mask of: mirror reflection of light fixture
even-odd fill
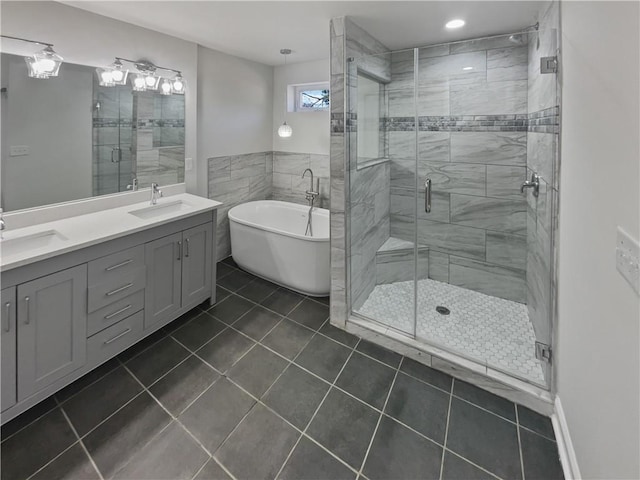
[[[172,89],[173,93],[178,94],[184,94],[185,92],[185,82],[180,72],[178,72],[172,83]]]
[[[129,72],[124,67],[120,59],[116,59],[116,61],[111,65],[112,71],[112,79],[115,85],[126,85],[127,77]]]
[[[27,65],[29,77],[34,78],[47,79],[51,77],[57,77],[59,73],[60,67],[64,59],[53,50],[53,45],[45,42],[41,42],[22,38],[5,35],[0,35],[0,37],[17,40],[44,46],[45,48],[35,53],[31,56],[26,56],[25,61]]]
[[[286,93],[285,91],[285,106],[283,118],[284,118],[283,124],[279,127],[277,133],[282,138],[287,138],[292,136],[292,130],[291,126],[286,123],[287,102]],[[284,65],[286,68],[286,63],[287,55],[291,54],[291,49],[281,49],[280,52],[284,57]]]
[[[139,92],[143,92],[147,90],[146,85],[145,79],[145,75],[141,74],[137,74],[133,76],[132,81],[132,87],[133,91]]]
[[[117,85],[126,85],[127,79],[130,78],[133,91],[137,92],[152,91],[160,91],[161,95],[181,94],[185,94],[186,84],[180,71],[170,68],[157,66],[146,60],[139,60],[135,61],[119,57],[116,57],[115,61],[112,65],[103,68],[99,67],[96,70],[101,86],[111,87]],[[162,76],[157,74],[157,70],[164,70],[175,73],[174,78]],[[134,64],[136,71],[130,75],[123,62]]]
[[[97,68],[96,73],[98,77],[99,84],[100,86],[109,87],[116,86],[113,77],[113,71],[109,68]]]

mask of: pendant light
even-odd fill
[[[286,123],[287,100],[286,95],[286,89],[285,91],[285,102],[284,117],[284,121],[282,125],[278,129],[278,135],[283,138],[287,138],[292,136],[292,130],[291,126]],[[291,49],[281,49],[280,52],[284,57],[284,65],[286,68],[286,63],[287,55],[291,54]]]

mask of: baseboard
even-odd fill
[[[554,430],[561,462],[564,474],[566,480],[577,480],[581,479],[579,468],[575,452],[571,438],[567,422],[561,402],[560,398],[556,394],[555,401],[555,411],[551,418]]]

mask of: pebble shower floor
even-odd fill
[[[545,384],[542,367],[535,357],[535,334],[529,318],[526,305],[429,279],[418,281],[416,340],[425,340],[475,359],[480,362],[541,385]],[[363,305],[357,312],[406,334],[413,335],[413,280],[376,286]],[[443,315],[435,311],[437,306],[444,306],[451,310],[449,315]]]

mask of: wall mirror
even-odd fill
[[[163,95],[156,91],[134,92],[130,84],[107,87],[99,85],[95,67],[63,63],[58,77],[46,79],[28,78],[25,57],[2,53],[1,58],[1,204],[6,212],[130,190],[136,178],[139,188],[149,187],[152,181],[164,185],[184,182],[185,132],[185,110],[184,95]]]

